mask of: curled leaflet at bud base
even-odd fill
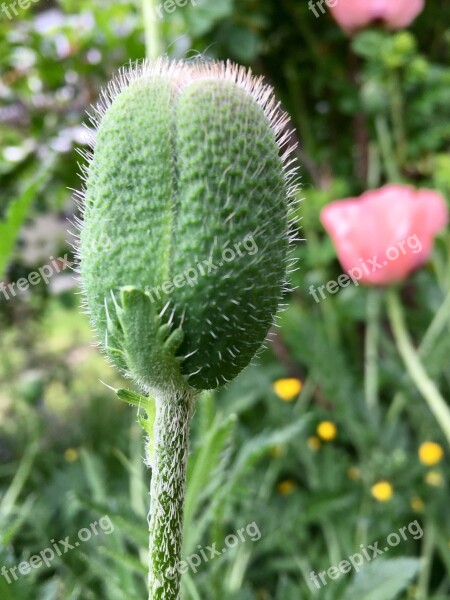
[[[246,70],[231,64],[161,60],[136,64],[122,71],[103,94],[94,119],[98,132],[86,176],[83,223],[81,228],[80,265],[87,306],[104,349],[116,366],[147,389],[212,389],[235,377],[248,364],[265,339],[286,288],[289,244],[293,237],[290,212],[295,191],[292,181],[295,171],[289,158],[292,147],[279,156],[291,133],[286,128],[288,120],[273,95],[272,89]],[[107,253],[97,242],[106,237],[111,243]]]

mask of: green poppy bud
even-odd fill
[[[170,62],[162,60],[125,71],[109,88],[97,110],[100,117],[93,157],[88,169],[80,252],[81,271],[88,308],[104,349],[117,366],[148,389],[183,384],[198,389],[212,389],[235,377],[250,361],[267,335],[282,297],[288,261],[290,199],[293,194],[286,154],[280,158],[280,143],[286,142],[285,128],[287,120],[272,95],[271,89],[242,69],[230,64]],[[108,254],[98,241],[106,237],[112,242]]]

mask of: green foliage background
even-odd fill
[[[415,598],[421,600],[443,600],[449,597],[450,540],[448,447],[437,423],[405,372],[382,307],[379,349],[379,409],[375,414],[366,407],[364,385],[367,289],[352,286],[316,305],[308,290],[311,284],[320,285],[341,273],[333,248],[319,222],[320,209],[331,200],[356,194],[394,179],[437,189],[450,199],[450,4],[428,0],[425,10],[408,30],[392,34],[372,29],[349,40],[327,14],[315,19],[305,0],[198,0],[198,5],[179,8],[160,23],[165,51],[172,57],[207,56],[238,61],[265,75],[289,112],[301,143],[299,153],[304,200],[299,207],[304,242],[296,249],[301,264],[274,342],[230,387],[201,399],[194,417],[187,503],[185,555],[215,542],[222,549],[226,536],[255,521],[262,539],[243,543],[182,577],[187,599],[288,600],[315,598],[321,600]],[[124,384],[95,349],[87,320],[67,278],[58,286],[40,284],[8,301],[0,295],[0,564],[10,568],[49,546],[49,539],[63,539],[107,513],[115,525],[114,534],[101,536],[10,585],[0,576],[0,599],[118,600],[145,597],[148,486],[149,473],[142,464],[143,441],[135,410],[121,403],[99,380],[117,388]],[[78,214],[69,188],[79,188],[76,147],[84,148],[80,125],[102,86],[120,66],[145,55],[142,10],[137,2],[42,0],[10,19],[0,12],[0,267],[3,282],[14,282],[58,256],[73,252],[65,240],[66,219]],[[403,306],[413,341],[418,346],[450,289],[450,233],[439,236],[431,261],[401,287]],[[310,587],[309,572],[324,570],[417,519],[425,532],[420,541],[409,538],[357,574],[347,574],[316,591]],[[449,321],[447,317],[421,358],[446,399],[450,396]],[[435,483],[416,454],[424,439],[439,442],[447,452],[443,462],[431,469]],[[303,379],[303,390],[294,402],[282,402],[272,390],[273,380],[290,375]],[[337,425],[337,438],[314,449],[310,439],[323,419]],[[379,480],[389,480],[395,490],[390,502],[376,502],[370,487]]]

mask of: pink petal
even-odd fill
[[[330,6],[330,10],[334,18],[342,28],[351,31],[366,27],[372,22],[379,20],[383,20],[390,29],[399,29],[408,26],[424,8],[424,0],[336,0],[336,6]]]
[[[359,198],[351,198],[330,203],[321,211],[321,221],[332,239],[342,266],[346,272],[356,268],[361,272],[360,283],[383,285],[403,279],[414,269],[428,260],[432,250],[435,235],[448,224],[448,209],[445,200],[438,192],[431,190],[416,190],[408,185],[387,185],[382,188],[366,192]]]

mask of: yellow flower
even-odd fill
[[[333,422],[329,421],[323,421],[318,424],[316,432],[317,431],[318,436],[323,440],[326,441],[331,441],[335,439],[337,435],[337,430],[336,426]]]
[[[442,460],[444,453],[442,446],[438,443],[427,441],[420,445],[418,453],[420,461],[425,465],[430,466],[436,465],[438,463]]]
[[[289,402],[295,399],[299,394],[302,388],[302,383],[299,379],[295,378],[285,378],[276,380],[273,384],[273,389],[279,398],[284,401]]]
[[[321,442],[319,438],[315,436],[310,436],[307,440],[308,447],[312,450],[317,451],[321,446]]]
[[[357,467],[350,467],[347,471],[347,475],[349,479],[354,480],[356,480],[360,479],[361,475],[360,469]]]
[[[294,481],[290,479],[280,482],[277,486],[277,490],[280,494],[284,495],[288,495],[292,493],[295,489],[296,485]]]
[[[284,447],[280,445],[276,445],[269,448],[269,452],[272,457],[277,458],[283,456],[285,453]]]
[[[438,487],[442,486],[443,484],[443,478],[442,474],[438,471],[434,470],[431,470],[426,474],[425,479],[426,483],[431,486]]]
[[[78,458],[78,452],[76,449],[72,448],[67,448],[64,453],[64,457],[67,462],[75,462]]]
[[[393,494],[393,489],[391,485],[388,481],[383,480],[375,484],[371,488],[371,493],[374,498],[380,502],[385,502],[390,500]]]
[[[424,507],[424,503],[420,497],[413,497],[411,501],[411,507],[414,512],[419,512],[417,513],[423,512]]]

